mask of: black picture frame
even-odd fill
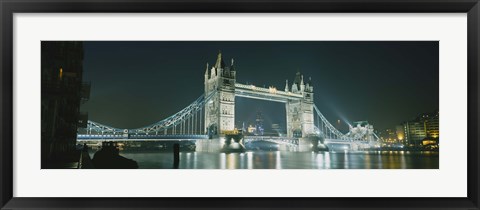
[[[253,1],[243,0],[144,0],[140,1],[130,0],[92,0],[88,1],[74,0],[0,0],[1,16],[1,50],[0,62],[2,67],[0,77],[1,100],[0,125],[1,140],[0,147],[1,162],[0,167],[0,206],[5,209],[120,209],[266,209],[388,209],[479,209],[479,154],[480,150],[478,142],[479,133],[478,124],[479,114],[478,110],[479,78],[479,20],[480,6],[477,0],[385,0],[381,1],[375,0],[257,0]],[[13,153],[12,149],[13,141],[13,117],[12,113],[15,108],[13,102],[13,14],[18,13],[87,13],[133,13],[150,13],[154,12],[171,13],[231,12],[236,13],[258,12],[275,13],[284,12],[313,13],[322,12],[337,13],[341,12],[352,13],[362,13],[366,12],[377,13],[404,13],[417,12],[434,13],[438,12],[447,13],[467,13],[468,23],[468,180],[467,197],[463,198],[312,198],[274,198],[270,197],[262,198],[23,198],[13,197]]]

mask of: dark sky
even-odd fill
[[[91,99],[81,107],[83,111],[88,111],[90,120],[120,128],[135,128],[145,126],[168,117],[187,106],[202,94],[204,89],[204,75],[206,63],[214,64],[220,49],[228,65],[234,57],[237,74],[237,82],[253,84],[257,86],[274,86],[283,91],[286,78],[291,82],[298,70],[303,74],[306,80],[311,76],[314,86],[315,103],[331,123],[335,125],[338,119],[350,121],[368,120],[377,129],[389,128],[415,117],[422,112],[431,112],[438,109],[439,93],[439,65],[438,42],[370,42],[280,41],[252,41],[212,42],[208,41],[120,42],[90,41],[84,43],[84,81],[91,82]],[[236,121],[254,121],[257,111],[262,111],[267,129],[271,123],[285,124],[285,104],[236,97]]]

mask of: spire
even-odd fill
[[[216,77],[217,75],[216,70],[213,66],[211,69],[211,74],[210,78]]]
[[[301,80],[301,75],[299,70],[298,70],[294,79],[292,86],[292,92],[294,91],[293,86],[295,86],[295,89],[296,91],[300,90],[301,86],[300,88]]]
[[[205,76],[208,76],[208,72],[209,64],[207,61],[206,65]]]
[[[234,64],[234,59],[232,57],[231,62],[231,66],[235,65]]]
[[[286,81],[285,92],[288,92],[289,91],[288,84],[288,78]]]
[[[305,90],[305,86],[304,82],[303,75],[301,75],[300,90],[301,91],[303,92]]]
[[[222,59],[222,54],[220,50],[219,51],[219,55],[218,53],[217,60],[215,66],[216,69],[224,68],[225,66],[225,64]]]
[[[309,77],[309,82],[308,83],[310,87],[309,90],[311,92],[313,92],[313,85],[311,77]]]

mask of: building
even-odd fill
[[[210,135],[217,135],[224,131],[234,130],[235,124],[235,94],[236,72],[234,65],[234,60],[232,59],[230,65],[226,65],[221,53],[219,51],[215,65],[210,68],[209,64],[207,62],[204,76],[205,96],[207,96],[214,92],[218,91],[218,94],[215,94],[212,99],[212,103],[207,104],[205,108],[205,122],[206,132]]]
[[[256,132],[256,127],[250,124],[247,129],[248,134],[250,134],[254,135]]]
[[[204,76],[204,86],[205,84],[204,95],[207,97],[211,97],[209,103],[205,107],[205,115],[204,119],[205,131],[211,138],[218,136],[227,131],[232,131],[235,127],[235,96],[253,98],[263,100],[273,100],[281,102],[285,102],[286,109],[286,130],[288,137],[306,137],[315,133],[314,125],[313,100],[313,88],[311,79],[305,84],[303,77],[298,71],[291,86],[286,80],[285,91],[278,90],[276,87],[271,86],[268,88],[257,87],[254,85],[247,85],[236,82],[236,73],[233,58],[228,66],[222,57],[222,53],[219,53],[215,65],[211,66],[207,63]],[[256,128],[257,134],[260,129]]]
[[[407,146],[421,147],[434,144],[437,145],[439,144],[439,115],[438,111],[433,113],[426,113],[419,115],[416,119],[404,123],[405,142]]]
[[[397,141],[397,137],[396,130],[394,129],[384,129],[386,130],[382,131],[380,137],[381,135],[382,143],[385,144],[391,144],[398,143]]]
[[[395,128],[397,143],[404,144],[405,144],[405,131],[403,126],[401,125],[397,125]]]
[[[389,146],[395,147],[402,146],[404,145],[405,137],[404,126],[402,125],[398,125],[393,128],[389,128],[381,131],[380,130],[379,135],[382,141],[383,146],[384,146],[391,147]]]
[[[287,137],[304,137],[310,134],[314,133],[313,104],[314,95],[313,90],[313,83],[310,77],[307,83],[304,82],[304,76],[298,71],[296,74],[290,89],[289,87],[289,83],[287,79],[285,87],[285,92],[289,93],[300,94],[303,96],[303,100],[289,101],[286,104],[287,116],[286,114],[287,122]]]
[[[427,135],[430,137],[434,138],[438,138],[439,136],[439,112],[431,114],[430,115],[429,119],[427,119],[426,126]]]
[[[262,112],[260,111],[258,111],[256,116],[255,125],[256,131],[255,135],[264,135],[264,125],[263,121],[264,121]]]
[[[56,168],[67,162],[75,162],[75,154],[76,136],[78,127],[86,127],[88,116],[86,113],[80,113],[80,104],[89,99],[90,85],[82,82],[83,64],[83,46],[82,42],[61,41],[42,41],[41,44],[41,158],[42,168]]]

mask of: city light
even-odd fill
[[[291,54],[287,51],[281,51],[283,55],[262,51],[283,44],[275,42],[241,42],[253,48],[248,53],[235,51],[239,45],[234,42],[217,42],[216,46],[225,45],[232,57],[239,54],[235,63],[220,53],[214,53],[202,62],[211,63],[216,58],[214,64],[198,70],[198,61],[206,57],[208,52],[195,48],[193,55],[182,53],[193,48],[182,42],[169,42],[169,51],[154,46],[165,42],[153,42],[134,51],[136,41],[124,46],[122,42],[108,43],[126,50],[117,50],[101,55],[102,42],[43,42],[41,46],[51,43],[53,52],[73,51],[68,56],[57,59],[58,53],[53,54],[49,51],[42,51],[42,74],[50,77],[42,81],[42,155],[42,161],[54,160],[67,144],[75,146],[65,157],[81,154],[99,158],[104,150],[117,159],[123,158],[138,162],[137,168],[149,168],[148,164],[156,164],[152,168],[232,168],[351,168],[355,166],[366,168],[410,167],[427,168],[438,167],[437,155],[430,161],[420,161],[413,164],[403,162],[398,164],[394,161],[410,160],[409,154],[425,158],[421,152],[428,151],[438,155],[439,136],[438,129],[438,112],[424,113],[419,111],[435,108],[436,97],[426,102],[426,96],[411,99],[418,94],[403,94],[402,100],[428,106],[419,108],[394,101],[403,90],[399,87],[377,83],[379,75],[385,72],[375,72],[370,65],[357,67],[362,73],[351,78],[333,63],[327,63],[337,58],[323,58],[316,55],[323,47],[315,47],[321,42],[309,42],[306,55]],[[391,65],[395,60],[384,61],[376,59],[365,63],[375,63],[383,69],[396,68],[391,72],[399,72],[395,79],[410,71],[405,78],[410,78],[416,65]],[[157,52],[161,55],[142,54],[140,62],[127,62],[136,58],[128,52]],[[84,91],[82,84],[85,78],[92,81],[92,100],[83,95],[90,95],[90,89]],[[148,67],[153,66],[157,69],[175,69],[180,61],[182,71],[150,71]],[[428,93],[436,93],[435,84],[407,84],[413,87],[435,87]],[[140,76],[123,68],[133,66],[145,71]],[[320,155],[331,165],[319,164],[315,162],[318,158],[311,158]],[[379,51],[397,48],[384,47],[396,44],[382,42]],[[289,68],[298,62],[305,70],[301,72]],[[257,102],[248,105],[241,104],[244,97]],[[76,139],[61,139],[67,134],[55,131],[69,132],[68,136],[76,135]],[[263,109],[264,102],[281,104]],[[115,81],[105,79],[105,75],[115,75]],[[189,42],[189,45],[205,45],[206,42]],[[399,151],[408,151],[400,158],[395,158]],[[397,50],[389,53],[399,53],[406,57],[410,55]],[[386,157],[372,157],[372,153],[380,153]],[[82,120],[85,124],[79,125],[78,116],[85,116]],[[110,71],[103,66],[116,67],[117,71]],[[429,70],[429,78],[438,78]],[[170,62],[158,62],[158,57]],[[291,42],[286,48],[299,43]],[[273,45],[265,48],[256,45]],[[258,114],[260,110],[265,111],[265,115]],[[378,42],[366,42],[373,46]],[[73,94],[67,90],[79,90]],[[88,43],[84,50],[83,43]],[[396,47],[406,47],[402,44]]]

